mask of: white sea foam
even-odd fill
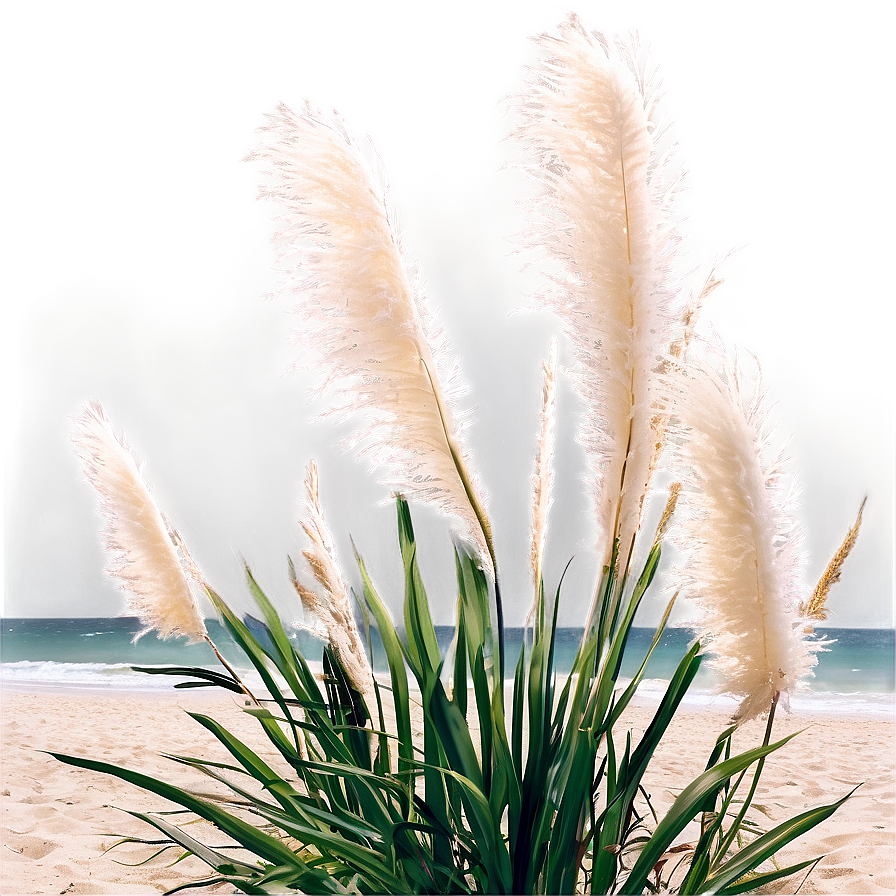
[[[2,680],[4,684],[25,684],[43,687],[60,687],[80,689],[105,689],[151,691],[170,689],[176,680],[166,676],[154,676],[136,672],[127,664],[108,664],[91,662],[77,663],[42,661],[20,661],[2,664]]]
[[[894,717],[894,693],[844,692],[804,691],[790,697],[790,711],[794,713],[817,714],[871,715],[877,717]],[[732,713],[736,710],[738,703],[733,697],[706,689],[692,687],[681,702],[683,706],[704,706]],[[668,682],[661,679],[646,679],[639,685],[638,694],[640,699],[658,703],[668,687]]]
[[[0,664],[3,684],[19,688],[159,692],[171,692],[175,684],[189,678],[147,674],[134,671],[129,664],[79,663],[43,661],[19,661]],[[824,692],[804,692],[790,698],[790,706],[792,713],[821,714],[852,714],[894,718],[894,694],[858,692],[848,693]],[[717,694],[710,690],[692,687],[681,703],[686,707],[702,706],[733,713],[738,702],[729,696]],[[646,703],[659,703],[669,684],[663,679],[645,679],[639,687],[637,699]],[[260,679],[254,671],[240,670],[250,688],[261,689]],[[310,662],[312,672],[321,673],[320,663]],[[618,685],[624,687],[629,682],[620,678]],[[220,671],[220,667],[209,664],[208,668]]]
[[[80,663],[41,661],[19,661],[0,664],[3,686],[52,690],[60,689],[73,690],[101,690],[129,692],[171,692],[177,683],[191,680],[189,676],[154,675],[136,671],[128,664]],[[238,672],[249,687],[261,693],[263,689],[260,678],[255,670],[242,670]],[[308,663],[314,673],[320,664]],[[208,665],[212,671],[222,671],[219,666]],[[165,668],[151,664],[141,664],[149,668]]]

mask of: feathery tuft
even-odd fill
[[[555,422],[557,351],[557,340],[552,338],[549,360],[543,363],[543,399],[540,417],[540,425],[533,482],[532,539],[531,550],[531,559],[536,600],[538,596],[542,574],[542,561],[547,529],[547,517],[551,502],[551,489],[553,473],[554,426]]]
[[[702,612],[700,637],[707,639],[713,666],[723,675],[723,690],[742,698],[735,718],[741,722],[769,709],[776,694],[792,692],[815,663],[814,651],[820,647],[805,640],[798,608],[802,572],[801,531],[788,511],[789,498],[782,490],[783,457],[766,460],[770,439],[760,383],[748,403],[742,393],[740,372],[735,364],[716,371],[705,359],[694,358],[685,371],[679,370],[669,376],[677,422],[672,447],[687,475],[674,530],[687,558],[679,572],[681,592],[696,603]]]
[[[103,534],[105,547],[113,556],[106,573],[120,580],[122,589],[128,593],[128,605],[146,627],[136,636],[135,640],[153,629],[164,639],[176,635],[187,636],[193,643],[207,638],[205,626],[189,584],[188,574],[202,582],[201,574],[187,554],[180,535],[170,527],[159,509],[142,477],[140,465],[125,441],[116,435],[101,405],[91,402],[76,421],[81,434],[73,440],[86,477],[98,492],[101,514],[106,518],[107,526]]]
[[[678,499],[681,489],[681,482],[673,482],[670,488],[669,496],[664,510],[657,527],[654,538],[654,547],[660,544],[665,535],[666,531],[675,511]]]
[[[822,621],[827,618],[827,611],[825,605],[829,591],[833,584],[839,581],[843,564],[855,545],[860,529],[864,507],[867,500],[867,496],[862,500],[855,522],[848,532],[843,542],[829,563],[808,602],[800,604],[800,614],[804,619]]]
[[[327,638],[353,685],[360,693],[372,691],[372,673],[355,620],[346,586],[337,563],[332,538],[323,516],[319,500],[317,467],[313,461],[307,466],[305,484],[307,496],[306,503],[308,518],[302,525],[311,542],[311,547],[302,553],[322,590],[323,597],[300,583],[290,562],[291,579],[304,607],[322,623],[327,633]]]
[[[270,181],[260,189],[261,197],[278,202],[286,209],[275,243],[280,247],[279,265],[289,276],[282,289],[298,299],[297,316],[302,322],[301,347],[322,374],[320,392],[330,398],[328,414],[360,416],[364,421],[352,442],[386,471],[384,481],[406,497],[432,504],[460,521],[460,534],[475,545],[485,565],[494,564],[489,525],[452,418],[450,403],[439,381],[432,328],[428,326],[422,296],[409,279],[386,200],[386,190],[339,117],[327,118],[308,104],[297,114],[282,105],[267,120],[264,145],[250,157],[265,163]]]
[[[529,89],[519,106],[524,120],[517,134],[531,160],[527,169],[542,189],[534,207],[536,218],[523,240],[525,247],[539,251],[551,265],[548,287],[540,298],[558,314],[574,353],[573,383],[587,408],[581,435],[591,468],[599,536],[609,557],[615,536],[619,538],[623,570],[641,522],[644,496],[648,488],[653,444],[654,384],[661,361],[673,340],[672,291],[669,272],[671,253],[677,240],[670,219],[671,188],[663,186],[668,158],[660,157],[655,146],[656,123],[650,118],[657,98],[655,78],[643,76],[629,47],[587,31],[574,15],[553,35],[543,35],[536,41],[541,52],[540,65],[529,70]]]

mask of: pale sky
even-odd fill
[[[514,154],[501,101],[520,85],[521,69],[534,55],[528,36],[552,27],[573,9],[593,28],[638,33],[661,70],[680,159],[690,170],[690,190],[682,204],[690,265],[702,266],[740,244],[750,244],[725,269],[729,279],[706,311],[727,339],[759,355],[772,390],[803,418],[789,423],[821,441],[868,484],[879,532],[893,543],[893,8],[890,2],[820,3],[167,3],[50,3],[4,0],[2,7],[2,264],[4,367],[4,515],[8,526],[18,462],[20,411],[29,394],[20,354],[66,342],[55,330],[77,304],[126,306],[146,345],[177,332],[210,339],[271,284],[268,211],[254,201],[258,171],[244,160],[265,114],[280,100],[338,110],[358,138],[370,134],[391,175],[393,203],[413,222],[427,203],[463,206],[464,198],[487,192],[505,205],[494,217],[508,226],[495,245],[515,228],[511,176],[498,170]]]

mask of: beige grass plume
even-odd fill
[[[739,369],[725,362],[717,369],[704,358],[693,358],[686,369],[670,375],[677,426],[672,449],[686,476],[672,533],[687,558],[677,573],[682,594],[695,602],[702,612],[700,636],[714,655],[710,663],[722,674],[722,690],[741,699],[735,718],[741,722],[769,709],[777,694],[787,697],[815,665],[814,651],[820,647],[805,640],[798,605],[802,584],[802,532],[789,511],[790,495],[783,490],[784,456],[768,457],[770,436],[760,383],[748,399],[743,393]]]
[[[655,449],[661,440],[656,430],[659,411],[667,406],[662,375],[664,351],[680,337],[682,305],[680,278],[676,272],[682,238],[672,211],[682,177],[671,173],[672,147],[663,148],[667,128],[653,117],[658,88],[639,59],[639,47],[589,29],[575,16],[553,35],[542,36],[538,42],[544,56],[534,69],[515,107],[522,121],[516,130],[523,160],[518,164],[530,186],[529,196],[520,203],[527,223],[519,238],[519,249],[530,252],[549,285],[534,302],[560,316],[573,362],[568,374],[586,409],[578,433],[586,455],[597,530],[596,549],[606,567],[618,542],[620,571],[627,569],[645,512],[657,460]],[[589,612],[586,632],[593,617],[600,587],[598,582]]]
[[[844,563],[855,545],[860,529],[864,507],[867,500],[867,495],[861,502],[855,522],[848,532],[843,542],[829,563],[819,581],[810,599],[806,602],[800,604],[800,615],[807,620],[824,621],[827,617],[826,602],[830,589],[840,578],[840,574]]]
[[[553,455],[556,396],[557,344],[555,338],[551,343],[549,359],[543,363],[543,398],[540,416],[540,425],[533,482],[532,537],[531,550],[531,561],[536,600],[540,589],[542,574],[542,564],[547,528],[547,519],[551,501],[551,488],[553,476]]]
[[[298,299],[296,313],[301,322],[300,344],[309,366],[322,372],[321,392],[329,398],[329,414],[364,419],[353,441],[385,472],[385,482],[406,497],[433,504],[460,522],[460,534],[474,544],[486,566],[494,563],[489,522],[472,478],[447,396],[441,384],[432,348],[439,340],[426,315],[421,290],[408,276],[387,203],[385,187],[338,116],[326,117],[308,104],[298,114],[281,105],[266,121],[263,146],[251,156],[266,165],[268,180],[259,193],[285,208],[275,240],[280,249],[279,265],[289,276],[282,289]]]
[[[122,589],[128,594],[128,606],[138,616],[145,627],[134,640],[155,629],[163,639],[178,635],[187,637],[192,642],[207,640],[206,628],[190,586],[189,577],[202,577],[187,554],[181,538],[169,525],[156,504],[142,476],[141,467],[125,440],[117,436],[101,405],[90,402],[76,422],[81,434],[73,440],[85,475],[98,493],[101,512],[107,523],[104,533],[105,548],[114,556],[106,571],[120,581]]]
[[[302,552],[321,590],[321,595],[303,585],[299,580],[290,561],[291,578],[304,607],[323,625],[328,640],[354,687],[362,694],[372,692],[372,673],[355,620],[348,592],[336,560],[332,537],[324,519],[319,499],[317,466],[313,461],[307,466],[305,478],[307,519],[301,522],[312,546]]]
[[[553,34],[537,38],[541,64],[529,70],[528,89],[519,106],[524,120],[517,133],[530,160],[528,170],[542,188],[534,204],[535,218],[523,246],[540,251],[547,262],[549,285],[540,298],[558,314],[574,355],[573,382],[586,407],[581,437],[589,459],[600,538],[608,556],[615,536],[620,539],[620,568],[624,569],[641,521],[655,438],[650,428],[656,399],[655,384],[661,361],[673,340],[673,294],[669,270],[676,237],[671,223],[670,202],[673,191],[666,183],[667,158],[657,152],[653,110],[657,95],[657,82],[640,71],[633,50],[600,34],[587,32],[574,15]]]

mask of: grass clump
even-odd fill
[[[783,867],[769,862],[781,848],[834,813],[843,800],[806,812],[762,833],[749,816],[766,760],[789,740],[771,737],[776,708],[811,670],[817,645],[807,634],[858,533],[857,521],[811,603],[799,599],[799,534],[782,493],[780,458],[770,458],[761,392],[747,395],[738,366],[694,336],[700,300],[720,283],[714,271],[699,294],[680,303],[670,273],[678,240],[665,161],[657,146],[655,79],[628,45],[588,32],[574,17],[538,42],[540,59],[529,71],[518,136],[538,191],[524,244],[539,255],[547,284],[540,299],[556,313],[571,353],[570,377],[586,407],[579,432],[588,463],[602,564],[591,594],[546,593],[542,570],[551,491],[557,352],[546,365],[533,490],[531,610],[516,668],[507,668],[502,588],[489,515],[458,428],[437,334],[402,254],[382,184],[343,122],[307,106],[298,115],[281,106],[270,118],[258,153],[269,174],[263,193],[287,210],[277,239],[281,255],[331,411],[365,421],[355,436],[395,494],[404,595],[381,595],[356,551],[358,593],[348,587],[324,519],[314,463],[307,472],[306,573],[289,563],[293,588],[322,636],[322,674],[315,674],[248,567],[245,575],[259,618],[238,616],[210,585],[153,499],[131,452],[96,404],[80,418],[79,450],[88,476],[99,492],[115,574],[149,629],[210,642],[195,595],[205,594],[253,672],[253,684],[218,653],[224,671],[182,667],[143,670],[188,678],[175,687],[220,687],[242,695],[277,761],[277,768],[215,719],[191,714],[231,755],[229,762],[172,756],[225,788],[210,798],[111,764],[54,753],[70,765],[112,774],[172,801],[228,836],[230,846],[211,848],[166,813],[138,815],[163,834],[162,847],[178,847],[209,865],[211,876],[184,886],[230,885],[244,892],[386,893],[739,893],[805,870],[817,859]],[[700,636],[685,652],[640,737],[622,723],[672,611],[670,601],[642,663],[628,682],[619,677],[635,616],[653,583],[667,536],[685,550],[679,583],[705,614]],[[644,777],[709,648],[740,708],[696,776],[658,818],[643,788]],[[417,550],[409,500],[435,504],[452,522],[457,594],[455,635],[447,654],[440,652]],[[555,641],[560,604],[570,599],[590,608],[569,676],[556,674]],[[678,476],[655,534],[643,531],[644,512],[664,464]],[[762,743],[739,753],[732,741],[742,722],[764,713],[769,717]],[[371,630],[377,631],[389,674],[375,676]],[[682,844],[682,833],[695,821],[698,839]],[[400,625],[388,610],[401,602]]]

